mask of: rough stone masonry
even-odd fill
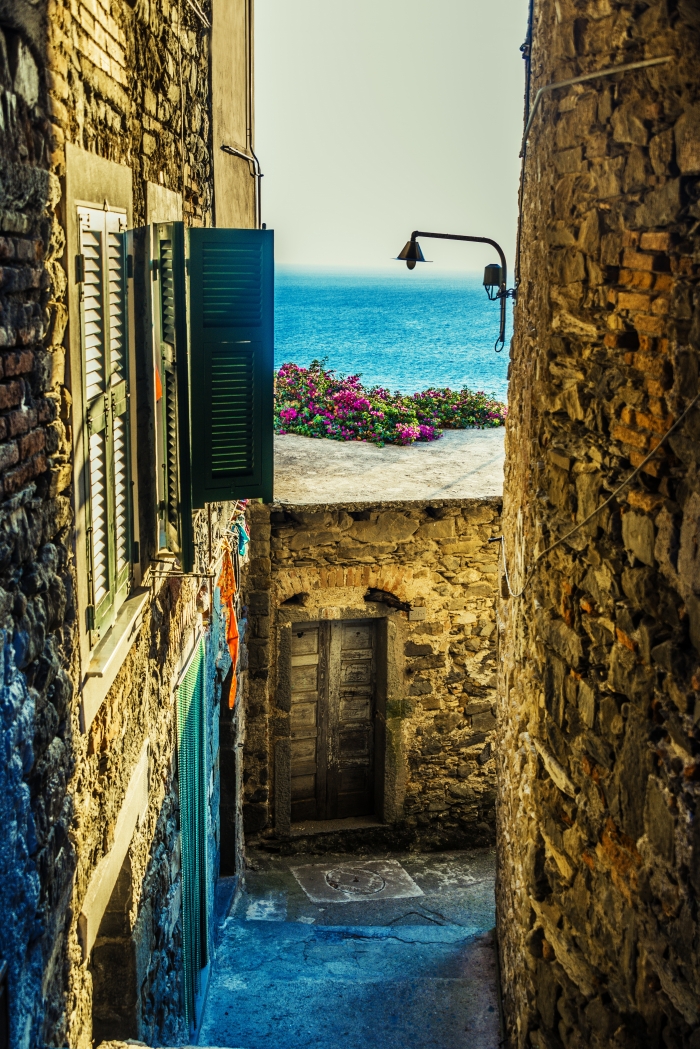
[[[289,843],[289,819],[280,810],[289,791],[289,767],[281,764],[291,727],[282,657],[289,625],[310,621],[389,617],[391,624],[385,653],[386,705],[383,714],[386,745],[383,797],[374,799],[385,826],[356,834],[342,830],[340,839],[323,838],[327,847],[375,843],[430,848],[487,845],[494,840],[495,765],[492,744],[495,715],[496,630],[494,609],[497,551],[487,540],[500,533],[500,498],[335,505],[250,505],[251,558],[244,577],[244,599],[249,609],[244,790],[244,824],[247,836]],[[383,603],[382,596],[394,599],[394,606]],[[297,839],[295,849],[308,847]],[[314,848],[325,847],[316,837]]]
[[[697,569],[700,520],[700,410],[696,406],[657,454],[597,517],[536,563],[537,556],[602,503],[645,457],[697,394],[700,345],[700,7],[692,0],[632,3],[615,0],[534,0],[532,21],[530,103],[540,86],[611,66],[670,55],[670,62],[546,93],[530,133],[524,167],[519,291],[511,359],[504,521],[509,570],[515,592],[535,569],[523,598],[502,597],[499,733],[499,930],[508,1039],[512,1048],[602,1047],[696,1049],[700,1044],[700,931],[697,896],[700,885],[700,576]]]
[[[213,186],[208,2],[201,16],[190,4],[159,0],[0,0],[0,644],[4,687],[0,692],[0,904],[4,918],[2,956],[8,963],[11,1045],[92,1045],[94,977],[79,943],[78,920],[86,888],[99,861],[109,853],[131,772],[148,738],[150,775],[149,804],[132,843],[130,861],[134,894],[127,899],[138,988],[131,1033],[156,1042],[186,1038],[181,1000],[180,905],[174,712],[168,686],[181,654],[181,641],[197,617],[198,583],[193,580],[152,580],[153,592],[137,638],[88,732],[80,730],[78,693],[86,666],[80,666],[73,533],[73,445],[76,426],[67,364],[68,280],[76,247],[67,245],[66,154],[69,145],[122,167],[133,187],[133,226],[145,223],[147,189],[178,194],[188,224],[211,224]],[[154,553],[142,542],[144,561]]]

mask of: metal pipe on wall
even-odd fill
[[[261,181],[262,175],[259,162],[253,147],[254,85],[253,17],[253,0],[245,0],[246,36],[247,95],[246,130],[246,149],[254,164],[255,190],[255,214],[256,228],[261,228],[262,221],[261,210]]]

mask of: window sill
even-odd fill
[[[86,733],[106,696],[136,637],[141,625],[143,612],[151,590],[147,588],[136,588],[122,605],[113,624],[95,649],[85,674],[81,695],[81,732]]]

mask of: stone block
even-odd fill
[[[666,797],[655,778],[651,776],[647,780],[646,796],[644,812],[644,827],[650,843],[665,861],[669,863],[673,862],[675,847],[675,822]]]
[[[419,644],[412,641],[407,641],[404,646],[404,653],[408,656],[419,656],[432,655],[433,650],[431,644]]]
[[[637,210],[635,216],[635,222],[640,227],[650,227],[671,225],[681,206],[681,196],[680,179],[670,179],[662,186],[647,193],[643,203]]]
[[[613,137],[617,142],[645,146],[648,141],[648,132],[643,122],[645,115],[643,104],[636,100],[629,103],[624,103],[616,108],[612,114],[611,123],[613,131]]]
[[[387,511],[378,514],[375,520],[367,521],[355,521],[347,534],[353,539],[363,543],[393,544],[405,541],[415,534],[419,528],[419,520],[397,512]]]
[[[684,175],[695,175],[700,174],[700,106],[694,106],[684,111],[677,121],[674,128],[676,151],[676,159],[680,172]]]
[[[654,547],[655,539],[654,524],[652,518],[648,516],[628,511],[622,516],[622,535],[625,548],[644,564],[654,566]]]
[[[417,532],[417,538],[421,538],[429,540],[445,539],[449,539],[455,536],[455,519],[451,517],[440,520],[431,520],[427,521],[421,525]]]

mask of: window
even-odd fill
[[[154,326],[156,338],[156,401],[158,521],[158,549],[174,552],[185,567],[191,568],[193,543],[190,489],[189,416],[185,302],[184,227],[182,223],[168,223],[155,226],[153,279],[154,295]]]
[[[93,644],[110,622],[130,588],[132,552],[131,487],[129,424],[126,214],[78,206],[79,252],[76,262],[76,276],[80,290],[80,306],[86,472],[88,591],[87,625]]]

